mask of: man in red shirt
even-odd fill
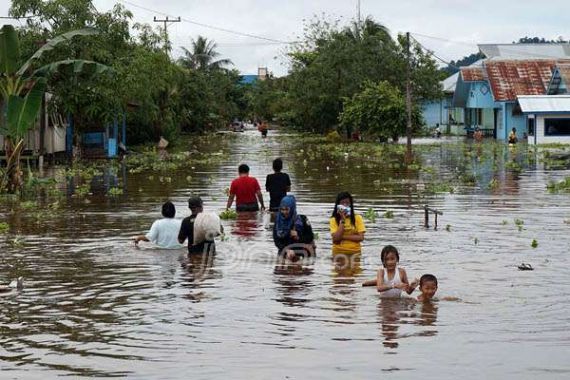
[[[230,192],[227,203],[226,209],[230,209],[235,198],[236,200],[236,211],[259,211],[258,199],[261,206],[261,211],[265,210],[263,198],[259,184],[256,178],[249,176],[249,167],[245,164],[241,164],[238,169],[239,177],[233,180],[230,187]]]

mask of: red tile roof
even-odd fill
[[[494,61],[490,60],[485,62],[485,70],[490,83],[495,101],[514,101],[518,95],[541,95],[545,94],[556,64],[570,63],[568,60],[520,60]]]
[[[570,64],[559,64],[557,67],[559,72],[562,79],[567,84],[565,85],[570,86]]]
[[[465,68],[461,68],[461,73],[463,80],[467,82],[476,81],[483,81],[485,80],[484,76],[484,72],[482,67],[477,67],[475,68],[471,67],[467,67]]]

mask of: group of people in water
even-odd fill
[[[287,194],[291,189],[291,182],[289,176],[282,172],[283,164],[282,160],[278,158],[273,161],[274,173],[267,175],[265,187],[270,195],[269,210],[274,217],[273,232],[272,234],[278,257],[285,262],[296,262],[305,258],[316,256],[315,238],[311,224],[306,216],[298,212],[296,198]],[[215,214],[208,219],[204,216],[199,224],[200,215],[203,211],[203,203],[200,197],[192,196],[188,201],[191,215],[182,220],[175,219],[175,206],[169,201],[162,206],[163,219],[155,221],[147,234],[134,237],[135,244],[141,241],[150,241],[162,248],[181,248],[187,239],[189,255],[215,253],[214,236],[223,231]],[[362,242],[366,231],[363,217],[355,212],[353,196],[347,192],[342,192],[337,195],[329,223],[332,242],[332,254],[335,261],[353,262],[360,259]],[[380,256],[382,267],[378,270],[376,278],[364,282],[362,286],[375,286],[382,297],[396,298],[411,293],[419,286],[420,294],[416,300],[423,301],[432,300],[437,290],[437,278],[431,274],[424,274],[421,278],[410,281],[405,270],[398,265],[400,257],[397,248],[389,244],[382,249]],[[248,212],[265,211],[264,199],[258,180],[249,175],[250,168],[245,164],[238,166],[238,177],[232,181],[225,209],[230,210],[235,200],[236,212]],[[204,228],[215,229],[214,233],[205,233]],[[196,234],[203,235],[202,239],[196,240]]]

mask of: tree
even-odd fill
[[[378,83],[368,81],[365,82],[362,90],[349,99],[344,102],[344,109],[339,118],[341,125],[348,127],[353,127],[384,140],[391,138],[396,141],[401,135],[405,134],[407,122],[405,98],[398,88],[385,81]],[[413,124],[416,128],[422,125],[422,118],[420,110],[415,106],[412,113],[412,120]]]
[[[379,82],[386,81],[403,92],[405,88],[405,77],[407,61],[406,44],[401,35],[394,41],[386,27],[368,17],[364,22],[342,27],[335,23],[318,20],[311,23],[306,29],[304,38],[289,54],[292,61],[287,90],[291,109],[290,113],[298,125],[307,130],[324,132],[337,126],[339,115],[343,109],[343,101],[358,93],[366,81]],[[442,96],[439,81],[442,79],[435,62],[429,53],[423,51],[419,45],[412,44],[412,66],[413,92],[415,100],[432,99]],[[345,124],[346,134],[350,135],[350,124]]]
[[[220,55],[216,50],[217,44],[213,41],[208,41],[204,36],[198,36],[198,39],[192,41],[192,50],[183,47],[184,57],[179,59],[179,63],[184,67],[188,69],[201,70],[211,70],[220,69],[233,64],[230,59],[223,59],[215,60]]]
[[[6,139],[6,152],[8,165],[0,182],[0,191],[15,192],[21,188],[22,183],[19,165],[21,153],[24,147],[24,139],[28,131],[34,127],[37,116],[39,112],[46,87],[46,80],[44,76],[49,75],[64,67],[73,67],[74,72],[79,73],[88,66],[95,67],[98,72],[103,71],[105,67],[89,61],[75,60],[67,60],[50,63],[32,71],[33,65],[41,59],[43,55],[52,50],[61,43],[70,41],[75,36],[97,34],[94,29],[83,29],[66,33],[47,42],[22,64],[19,39],[16,30],[10,25],[4,25],[0,31],[0,93],[6,105],[0,128]]]

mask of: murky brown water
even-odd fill
[[[518,154],[503,149],[491,161],[463,155],[465,147],[448,140],[422,151],[424,166],[435,166],[443,179],[471,171],[477,184],[457,187],[454,193],[418,197],[429,173],[420,170],[404,174],[388,168],[380,173],[367,157],[326,160],[310,157],[311,145],[273,133],[263,143],[256,132],[247,132],[224,144],[227,154],[220,164],[206,164],[172,175],[171,182],[158,180],[160,175],[126,174],[126,195],[110,199],[97,193],[86,201],[73,199],[48,218],[13,214],[1,205],[2,218],[11,224],[10,234],[0,239],[0,282],[5,283],[18,276],[25,277],[25,289],[0,295],[0,365],[2,379],[42,379],[60,376],[120,377],[169,379],[244,378],[406,378],[570,378],[570,317],[568,311],[570,304],[570,196],[546,193],[546,182],[570,175],[569,170],[548,170],[531,160],[523,148]],[[247,162],[262,184],[275,156],[282,156],[293,183],[293,191],[319,236],[317,261],[300,266],[278,266],[266,215],[241,215],[239,220],[224,222],[230,240],[219,242],[216,257],[188,262],[184,250],[176,252],[134,247],[128,238],[145,231],[160,214],[160,204],[169,197],[176,203],[179,218],[188,215],[186,200],[191,193],[202,195],[206,209],[221,211],[227,201],[223,192],[241,162]],[[460,297],[462,302],[439,302],[432,305],[380,300],[374,289],[360,287],[362,279],[373,277],[379,265],[379,251],[384,244],[393,244],[401,250],[401,264],[413,278],[429,271],[440,278],[439,295]],[[361,267],[338,273],[329,258],[328,218],[337,191],[351,190],[361,213],[372,206],[381,214],[374,224],[368,220]],[[423,228],[421,208],[426,203],[443,211],[438,231]],[[521,171],[508,170],[503,167],[513,159],[523,167]],[[517,271],[520,262],[532,263],[534,271]],[[393,220],[380,217],[387,210],[395,212]],[[513,220],[524,220],[520,232]],[[531,247],[532,239],[539,241],[536,250]]]

